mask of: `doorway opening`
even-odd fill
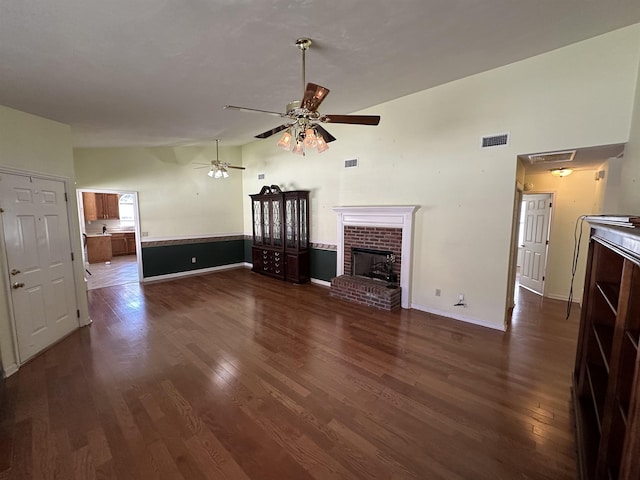
[[[88,290],[105,287],[140,282],[142,274],[141,250],[137,192],[81,189],[77,191],[80,225],[83,244],[83,260],[85,267],[85,279]]]

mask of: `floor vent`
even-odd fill
[[[358,158],[353,158],[355,159],[348,159],[344,161],[344,166],[345,168],[349,168],[358,167]]]
[[[481,148],[487,148],[499,146],[503,146],[508,145],[508,141],[509,135],[508,133],[500,134],[482,137],[481,142]]]

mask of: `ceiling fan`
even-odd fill
[[[301,101],[293,101],[288,104],[284,113],[230,105],[227,105],[223,108],[241,111],[264,113],[288,119],[286,123],[255,136],[255,138],[265,139],[286,129],[278,144],[282,149],[303,155],[305,154],[305,148],[316,148],[320,154],[329,148],[327,144],[337,139],[319,124],[322,123],[332,123],[370,125],[374,126],[379,124],[380,116],[372,115],[347,115],[321,114],[317,109],[328,94],[330,90],[325,87],[312,83],[306,83],[306,69],[305,54],[312,42],[309,38],[301,38],[296,41],[296,45],[302,53],[302,80],[303,96]]]
[[[216,159],[211,161],[208,163],[202,163],[194,162],[195,164],[204,166],[194,168],[198,169],[205,168],[209,168],[208,176],[214,178],[226,178],[230,176],[227,170],[228,168],[235,169],[244,170],[246,167],[235,166],[230,164],[226,162],[220,162],[218,152],[219,141],[220,140],[216,139]]]

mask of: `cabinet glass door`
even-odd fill
[[[297,203],[295,199],[287,199],[286,202],[286,246],[289,248],[297,248],[298,242],[297,214]]]
[[[300,201],[300,215],[299,219],[300,225],[300,248],[307,248],[307,241],[308,235],[307,228],[308,230],[307,221],[307,200],[303,198]]]
[[[282,229],[281,206],[281,200],[275,199],[271,201],[272,213],[272,237],[274,246],[282,246]]]
[[[270,203],[267,199],[262,202],[262,210],[263,228],[263,232],[264,244],[271,244],[270,218]]]
[[[262,227],[261,202],[257,200],[253,200],[253,221],[254,237],[254,241],[257,245],[262,243]]]

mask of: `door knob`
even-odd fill
[[[26,284],[22,283],[14,282],[16,283],[13,283],[12,287],[14,288],[12,289],[16,289],[24,287],[24,285]]]
[[[10,273],[12,274],[10,275],[16,275],[22,272],[19,271],[21,270],[13,269],[12,269]]]

